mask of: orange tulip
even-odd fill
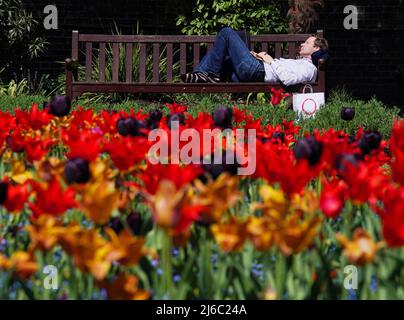
[[[108,228],[105,230],[111,241],[111,243],[114,249],[121,252],[122,256],[118,261],[120,264],[127,266],[131,266],[138,263],[141,258],[142,258],[143,254],[144,239],[141,237],[135,237],[130,234],[128,230],[124,230],[117,235],[112,229]]]
[[[251,217],[248,221],[246,229],[248,236],[252,242],[255,248],[260,251],[264,251],[269,249],[272,246],[274,238],[273,226],[268,218],[265,217],[261,218],[255,217]]]
[[[240,221],[235,217],[233,215],[228,222],[215,224],[211,226],[211,231],[216,241],[222,250],[226,252],[232,252],[240,250],[243,246],[247,236],[246,227],[246,222]]]
[[[62,246],[68,254],[72,256],[77,267],[84,272],[89,272],[98,280],[103,280],[109,271],[112,262],[121,259],[123,255],[122,251],[116,248],[110,243],[99,235],[97,231],[93,229],[87,230],[78,230],[72,225],[73,236],[62,236],[61,241]]]
[[[364,265],[373,261],[377,252],[380,248],[385,245],[381,242],[374,242],[370,235],[366,231],[362,229],[356,229],[353,235],[353,240],[349,241],[346,236],[339,233],[336,236],[337,239],[341,244],[343,248],[343,254],[348,257],[349,261],[355,264],[360,265]]]
[[[13,270],[16,275],[20,278],[26,279],[31,277],[38,269],[38,265],[34,258],[32,254],[27,252],[21,251],[15,251],[9,259],[4,256],[0,254],[0,268],[6,271],[9,270]]]
[[[30,248],[30,252],[33,252],[38,249],[44,251],[49,251],[57,244],[59,240],[61,235],[65,232],[65,228],[52,216],[47,215],[43,215],[36,219],[31,219],[31,223],[26,228],[30,234],[31,240]]]
[[[238,178],[230,176],[228,173],[222,173],[215,181],[211,181],[205,185],[198,180],[195,181],[196,188],[199,193],[197,197],[198,202],[206,207],[201,216],[202,220],[205,222],[210,223],[219,221],[223,214],[230,208],[234,206],[237,201],[241,198],[242,194],[238,188]]]
[[[123,273],[120,273],[114,282],[110,283],[106,283],[105,281],[99,283],[99,286],[106,289],[107,293],[108,299],[115,300],[146,300],[150,298],[150,293],[144,290],[138,288],[138,280],[136,276],[132,275],[127,275]]]

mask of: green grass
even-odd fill
[[[301,120],[299,123],[304,132],[311,132],[315,129],[327,129],[332,127],[338,130],[343,130],[348,133],[355,132],[360,126],[367,130],[379,130],[385,138],[389,136],[392,128],[393,120],[399,117],[399,108],[387,106],[373,97],[368,101],[356,100],[344,91],[333,91],[330,96],[326,104],[318,113],[314,119]],[[115,110],[124,110],[128,111],[132,109],[137,110],[143,109],[145,111],[163,106],[165,101],[175,101],[189,106],[189,111],[191,115],[195,115],[199,112],[212,112],[217,105],[236,106],[242,109],[246,109],[251,112],[254,118],[261,118],[263,124],[271,123],[273,125],[280,123],[284,120],[293,121],[296,117],[294,112],[284,104],[274,107],[267,103],[258,103],[251,100],[247,106],[244,99],[240,99],[235,100],[234,97],[228,94],[175,94],[173,95],[156,95],[153,102],[142,100],[123,100],[118,103],[111,103],[103,101],[98,102],[91,99],[82,98],[78,101],[74,103],[74,109],[79,105],[85,108],[93,107],[97,112],[104,109]],[[24,109],[28,109],[35,102],[42,106],[42,103],[48,99],[42,96],[22,96],[16,97],[0,96],[0,110],[7,111],[11,111],[17,107]],[[341,108],[345,106],[354,106],[356,109],[356,115],[354,119],[348,122],[341,119],[340,114]]]

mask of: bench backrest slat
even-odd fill
[[[92,71],[92,53],[93,47],[91,42],[87,42],[86,45],[85,71],[85,77],[86,81],[91,81]]]
[[[288,52],[289,50],[288,55],[289,59],[295,59],[296,57],[296,47],[295,42],[289,42],[288,45]]]
[[[120,50],[119,43],[113,43],[112,53],[113,55],[112,74],[112,81],[114,82],[118,82],[119,80],[119,70],[120,54]]]
[[[153,43],[153,82],[159,82],[160,66],[159,67],[160,57],[160,43]]]
[[[275,45],[275,58],[279,58],[278,59],[282,56],[282,43],[278,42],[276,42]]]
[[[166,82],[170,83],[173,79],[173,45],[172,43],[168,43],[166,47],[167,53],[167,77]]]
[[[126,77],[126,82],[128,83],[132,83],[132,79],[133,63],[133,44],[131,43],[127,43],[126,46],[126,57],[125,59],[126,69],[125,73]]]
[[[139,81],[140,83],[144,83],[146,80],[146,48],[146,43],[141,43],[140,46],[139,68]]]
[[[105,75],[106,57],[106,44],[104,43],[100,43],[99,48],[99,81],[101,82],[105,82]]]
[[[200,59],[200,43],[194,43],[193,46],[193,65],[194,69],[198,66]]]
[[[95,42],[118,43],[128,43],[126,42],[134,43],[138,42],[151,43],[178,43],[185,42],[183,43],[208,42],[214,42],[216,37],[214,36],[176,35],[110,35],[88,34],[79,34],[79,42]],[[305,41],[310,34],[263,34],[259,35],[251,35],[251,41],[256,42],[260,42],[264,41],[271,42],[292,42],[290,41],[300,42]]]
[[[186,43],[180,43],[180,73],[182,74],[186,73]]]

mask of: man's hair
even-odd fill
[[[329,50],[329,46],[328,41],[324,38],[321,37],[317,34],[313,34],[310,36],[315,37],[314,46],[319,47],[325,51],[328,52]]]

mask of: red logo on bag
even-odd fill
[[[302,108],[301,106],[303,112],[307,115],[314,115],[316,112],[318,108],[316,103],[314,99],[309,98],[305,100],[304,100],[302,104]],[[314,105],[314,109],[313,111],[309,111],[305,109],[305,105],[307,101],[312,101]]]

